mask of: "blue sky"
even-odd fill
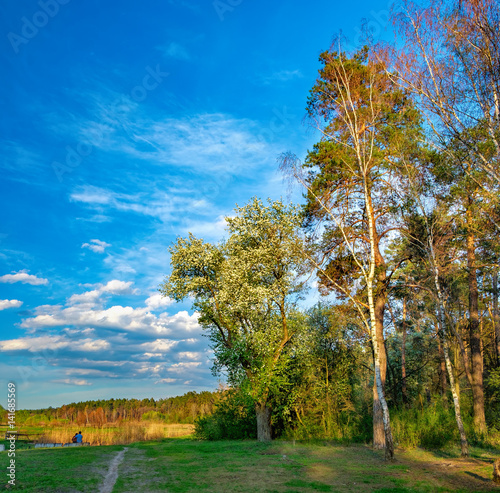
[[[326,0],[277,2],[241,0],[88,1],[66,0],[10,0],[0,5],[0,113],[0,369],[1,381],[0,404],[6,406],[7,382],[16,382],[19,408],[38,408],[91,399],[118,397],[164,397],[217,388],[218,381],[210,373],[210,351],[188,303],[177,304],[158,296],[157,287],[169,272],[168,245],[190,231],[208,241],[217,241],[224,235],[224,216],[230,215],[236,203],[243,206],[254,196],[276,199],[287,194],[275,161],[281,152],[292,151],[302,158],[318,137],[304,122],[306,100],[319,68],[318,57],[340,30],[356,45],[363,17],[377,36],[387,24],[388,1],[331,2]]]

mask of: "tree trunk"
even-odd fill
[[[271,417],[271,410],[270,406],[266,403],[256,403],[255,407],[256,411],[257,425],[257,437],[258,441],[265,442],[272,440]]]
[[[440,386],[440,393],[446,403],[446,387],[447,389],[446,382],[446,364],[444,355],[442,338],[439,329],[439,325],[437,329],[438,337],[438,348],[440,363],[439,378]]]
[[[385,398],[385,392],[383,384],[385,382],[385,371],[384,374],[384,382],[382,380],[381,352],[385,355],[385,344],[380,345],[374,330],[372,328],[372,343],[374,351],[374,358],[375,376],[373,414],[373,427],[374,431],[373,444],[374,448],[380,449],[385,448],[385,454],[386,460],[394,460],[394,448],[388,407]],[[380,430],[384,434],[380,438]],[[379,446],[381,442],[384,446]],[[381,420],[381,427],[379,420]]]
[[[446,332],[445,330],[446,324],[444,308],[444,302],[440,284],[438,270],[433,244],[432,235],[429,238],[429,248],[430,258],[434,272],[434,282],[438,299],[437,307],[438,313],[438,321],[439,329],[445,360],[447,370],[454,404],[455,415],[458,429],[460,434],[461,444],[461,453],[462,457],[468,457],[468,444],[462,419],[459,396],[455,383],[449,352],[448,344],[446,338]]]
[[[402,326],[402,347],[401,351],[402,377],[402,397],[403,405],[405,406],[408,400],[407,397],[406,369],[406,340],[407,336],[406,325],[406,298],[403,298]]]
[[[493,319],[495,331],[495,346],[496,352],[497,366],[500,366],[500,318],[498,296],[498,273],[495,265],[495,269],[492,276],[492,285],[493,307]]]
[[[380,252],[374,224],[373,223],[374,241],[374,258],[376,269],[378,270],[377,279],[377,289],[374,298],[375,336],[377,340],[379,359],[381,383],[385,398],[385,389],[387,370],[387,359],[384,336],[384,316],[387,298],[385,288],[386,275],[385,262]],[[386,448],[386,433],[384,425],[383,411],[377,389],[377,382],[374,378],[373,395],[373,447],[376,449],[382,449]],[[371,202],[369,208],[371,210]]]
[[[376,447],[375,436],[375,413],[380,407],[385,438],[384,443],[386,460],[394,460],[394,449],[389,411],[385,396],[386,355],[383,332],[384,315],[386,300],[385,282],[386,278],[386,271],[384,267],[384,261],[379,250],[379,240],[376,230],[374,213],[366,179],[364,187],[366,210],[368,219],[370,246],[370,253],[369,270],[366,274],[367,293],[370,316],[370,332],[374,356],[376,396],[374,392],[374,447]],[[374,279],[378,281],[376,294],[374,292]],[[376,269],[379,273],[376,279]]]
[[[483,365],[483,360],[481,350],[481,337],[479,323],[478,296],[478,292],[475,255],[475,239],[472,230],[472,213],[470,207],[466,212],[468,229],[467,234],[467,257],[468,273],[469,295],[469,330],[470,344],[472,384],[473,401],[474,423],[475,430],[480,433],[486,433],[486,426],[484,406]]]
[[[386,376],[387,372],[387,361],[383,331],[383,322],[385,307],[385,296],[378,296],[375,302],[375,319],[376,335],[379,355],[380,373],[382,387],[385,391]],[[383,412],[377,390],[377,386],[376,379],[374,379],[373,394],[373,447],[376,449],[384,449],[386,445],[384,425],[383,416]]]
[[[449,377],[450,381],[450,387],[452,392],[455,410],[455,414],[458,428],[459,430],[461,442],[461,456],[466,458],[469,454],[468,449],[468,444],[461,416],[460,404],[459,399],[459,395],[455,386],[454,376],[449,355],[448,345],[444,337],[443,342],[445,359]]]

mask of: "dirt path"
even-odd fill
[[[123,460],[125,453],[128,449],[126,446],[122,451],[118,452],[111,462],[109,468],[108,472],[105,477],[104,481],[99,490],[99,493],[111,493],[114,486],[118,477],[118,467]]]

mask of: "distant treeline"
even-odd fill
[[[220,400],[222,392],[212,392],[204,391],[200,393],[192,391],[180,396],[155,400],[154,398],[138,399],[119,399],[95,400],[68,404],[55,408],[51,407],[37,410],[16,410],[16,422],[20,425],[54,425],[61,423],[76,424],[82,426],[100,426],[113,423],[118,424],[124,421],[162,421],[166,423],[194,423],[196,418],[212,414],[216,403]]]

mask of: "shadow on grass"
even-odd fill
[[[464,473],[476,479],[484,482],[491,483],[492,481],[493,480],[484,477],[472,472],[468,471],[464,471]]]

